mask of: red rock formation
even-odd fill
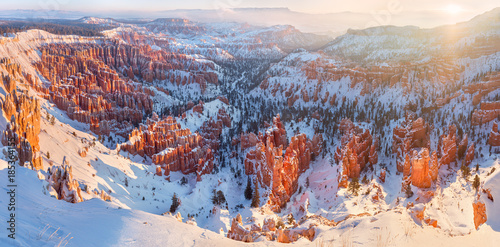
[[[411,160],[411,180],[413,185],[422,188],[430,188],[432,180],[430,173],[430,161],[429,152],[427,148],[422,148],[420,152],[414,151]]]
[[[487,221],[486,208],[485,204],[479,201],[477,201],[473,203],[474,223],[476,229],[478,229],[479,226]]]
[[[83,201],[81,194],[81,190],[78,182],[73,178],[72,171],[72,167],[67,165],[61,166],[53,166],[48,168],[48,173],[47,180],[49,184],[49,191],[55,191],[54,195],[57,199],[62,200],[73,203],[77,203]]]
[[[216,122],[212,119],[205,121],[201,127],[199,133],[193,133],[188,129],[182,129],[175,119],[170,116],[161,120],[154,113],[152,119],[148,119],[146,124],[141,124],[139,129],[134,129],[129,136],[129,142],[120,145],[120,149],[128,152],[134,155],[147,156],[151,157],[154,164],[158,165],[163,169],[167,180],[171,178],[169,176],[171,171],[180,171],[185,174],[197,172],[197,181],[200,181],[202,175],[212,173],[214,166],[214,150],[218,150],[219,141],[219,137],[222,132],[223,125],[223,121],[227,121],[228,116],[225,111],[220,111],[222,115]],[[161,172],[156,172],[161,176]]]
[[[368,130],[363,130],[356,126],[348,119],[343,119],[340,124],[339,128],[343,134],[341,141],[341,147],[337,147],[335,155],[335,160],[338,164],[342,160],[342,167],[339,179],[339,187],[343,187],[347,185],[347,179],[356,177],[359,178],[361,171],[365,168],[366,164],[375,165],[378,161],[378,156],[377,151],[378,141],[374,141],[372,136]]]
[[[386,174],[386,170],[384,169],[382,169],[380,173],[380,174],[379,178],[382,183],[385,183]]]
[[[494,146],[500,146],[500,133],[498,129],[498,124],[495,122],[494,121],[492,129],[489,136],[488,143],[489,145]]]
[[[225,126],[229,128],[231,127],[231,118],[227,113],[225,109],[226,108],[220,108],[218,111],[217,119],[220,120],[221,120],[224,125]]]
[[[245,161],[245,173],[248,175],[255,175],[257,180],[261,187],[271,187],[271,192],[269,196],[268,204],[272,210],[279,211],[288,201],[290,197],[298,189],[298,178],[304,171],[308,169],[313,153],[319,154],[321,150],[322,136],[318,134],[314,137],[312,142],[308,140],[305,134],[300,134],[291,138],[291,143],[287,146],[286,132],[278,116],[273,119],[273,126],[267,130],[265,135],[259,134],[260,138],[254,148],[247,153]],[[241,135],[242,149],[246,148],[251,143],[250,139],[255,139],[254,135]],[[283,148],[287,147],[284,156],[283,154]]]
[[[8,59],[2,59],[0,62],[0,68],[7,71],[10,75],[3,75],[5,89],[11,92],[6,94],[5,98],[1,105],[2,112],[4,112],[6,118],[11,120],[6,126],[6,130],[2,132],[2,144],[6,146],[9,145],[14,145],[17,151],[19,159],[19,164],[22,166],[27,165],[33,169],[39,169],[43,168],[42,158],[39,154],[40,147],[39,144],[40,122],[41,116],[39,101],[33,97],[29,97],[26,91],[16,92],[16,83],[18,76],[26,76],[20,80],[32,78],[20,72],[19,64],[4,64],[12,62]]]
[[[467,150],[465,157],[465,158],[464,162],[466,166],[469,166],[474,158],[475,152],[474,143],[472,143]]]
[[[373,165],[378,163],[378,151],[377,153],[378,146],[378,139],[375,139],[375,140],[371,146],[370,148],[368,162]]]
[[[238,213],[237,217],[232,219],[231,227],[227,234],[227,237],[234,240],[246,242],[252,242],[254,241],[253,237],[252,232],[246,229],[241,225],[242,223],[241,215],[239,214]]]
[[[195,105],[193,108],[193,112],[198,112],[199,114],[203,114],[203,108],[204,110],[203,105],[205,104],[201,101],[199,101],[199,104]]]
[[[41,48],[41,61],[35,64],[39,72],[52,83],[47,92],[43,87],[37,88],[38,91],[49,94],[48,96],[59,108],[68,112],[68,116],[75,120],[91,124],[91,130],[97,134],[107,135],[111,131],[126,137],[135,125],[142,121],[144,113],[148,114],[152,112],[153,101],[149,96],[154,95],[154,91],[131,81],[129,78],[141,78],[146,81],[159,80],[166,80],[176,84],[198,83],[203,93],[207,83],[217,83],[217,74],[209,71],[214,69],[213,64],[197,61],[185,55],[170,53],[160,50],[153,50],[147,45],[143,46],[127,45],[109,42],[102,44],[50,44]],[[121,75],[118,71],[124,71]],[[198,106],[195,110],[202,107]]]
[[[430,144],[429,140],[428,131],[429,127],[427,123],[421,118],[414,120],[415,116],[413,115],[415,114],[407,113],[401,127],[395,127],[393,130],[393,152],[396,153],[397,159],[397,168],[399,172],[402,172],[404,167],[405,155],[409,153],[411,149],[415,148],[424,147],[428,148]]]
[[[244,242],[251,242],[255,241],[258,237],[262,235],[267,236],[267,240],[275,240],[281,243],[291,243],[297,241],[301,237],[306,238],[312,242],[316,234],[316,230],[312,225],[305,229],[276,229],[276,222],[272,219],[265,219],[262,228],[257,225],[253,224],[250,229],[245,229],[242,225],[241,215],[239,214],[234,218],[233,218],[231,223],[231,227],[227,234],[228,238]]]
[[[420,224],[423,222],[425,216],[425,212],[426,206],[424,206],[420,208],[413,208],[410,213],[416,222]]]
[[[250,147],[255,147],[258,142],[259,141],[257,136],[253,133],[243,134],[242,132],[241,137],[241,150],[244,150]]]
[[[218,99],[227,105],[229,105],[229,102],[227,98],[223,96],[218,96],[217,99]]]
[[[437,180],[439,169],[443,164],[448,164],[456,159],[457,148],[456,143],[456,138],[455,134],[456,130],[455,126],[449,126],[449,135],[443,135],[440,147],[439,152],[433,151],[431,156],[429,149],[430,144],[427,132],[429,128],[422,118],[413,121],[414,117],[412,114],[407,114],[404,122],[401,127],[396,127],[393,131],[393,150],[397,155],[397,167],[399,172],[403,172],[404,179],[402,188],[403,192],[410,183],[420,188],[429,188],[433,182]],[[438,155],[442,158],[438,160]]]
[[[456,129],[455,125],[451,125],[450,127],[449,125],[449,130],[448,135],[442,135],[440,144],[438,148],[440,151],[440,155],[441,157],[439,161],[441,167],[443,165],[448,165],[452,162],[456,161],[457,148],[456,135]]]
[[[311,142],[312,147],[311,148],[312,153],[316,156],[320,155],[321,151],[322,151],[323,139],[322,134],[318,133],[319,134],[315,134],[312,139]]]

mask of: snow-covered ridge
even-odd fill
[[[21,32],[12,37],[0,37],[0,58],[16,58],[16,61],[27,71],[31,73],[35,72],[31,64],[41,58],[36,51],[39,47],[47,44],[58,43],[98,43],[102,41],[102,38],[98,37],[86,37],[74,35],[55,35],[42,30],[29,30]]]

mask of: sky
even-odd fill
[[[173,17],[181,17],[191,19],[197,19],[196,14],[181,16],[163,16],[164,12],[159,11],[182,9],[212,9],[221,10],[239,8],[287,8],[293,12],[305,13],[308,15],[301,15],[299,23],[297,15],[280,16],[271,14],[273,16],[242,16],[239,12],[223,20],[245,21],[251,23],[261,21],[265,24],[294,24],[305,29],[316,25],[315,29],[308,28],[312,31],[335,31],[333,27],[327,27],[325,23],[331,26],[335,24],[343,30],[347,28],[365,28],[370,26],[389,25],[414,25],[425,28],[429,28],[441,25],[452,24],[469,20],[475,16],[500,6],[499,0],[377,0],[175,0],[74,0],[0,0],[0,11],[22,9],[29,9],[47,13],[53,10],[60,11],[72,11],[87,15],[102,17],[140,17],[144,18]],[[333,19],[323,14],[341,13],[350,11],[352,20],[343,20],[348,18]],[[362,13],[363,15],[352,15],[352,13]],[[198,20],[204,21],[211,18],[207,18]]]
[[[472,12],[479,14],[499,6],[498,0],[457,0],[453,1],[445,0],[443,1],[435,0],[347,0],[275,0],[178,0],[88,0],[84,1],[76,0],[0,0],[0,10],[19,9],[44,9],[78,11],[151,11],[181,9],[204,9],[237,8],[258,7],[262,8],[273,7],[287,7],[294,11],[310,13],[331,13],[347,11],[356,12],[367,12],[388,10],[401,7],[401,11],[433,11],[438,10],[451,14],[458,14]]]

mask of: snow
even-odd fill
[[[157,215],[138,210],[133,210],[121,208],[114,203],[105,202],[99,199],[92,199],[76,204],[56,200],[42,193],[42,181],[38,180],[36,172],[25,168],[18,168],[16,176],[18,180],[16,219],[17,225],[16,240],[7,239],[5,235],[0,236],[0,246],[54,246],[58,244],[72,246],[179,246],[201,245],[205,246],[210,245],[215,246],[241,245],[216,233],[187,224],[178,222],[174,217]],[[7,177],[6,162],[0,159],[0,176]],[[0,184],[2,191],[6,190],[6,179],[1,179]],[[0,201],[5,202],[8,195],[1,192]],[[0,218],[3,222],[7,221],[5,215],[1,213]]]

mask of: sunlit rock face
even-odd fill
[[[181,129],[180,125],[175,119],[170,116],[160,120],[156,114],[153,114],[153,118],[147,120],[146,124],[141,124],[139,128],[133,130],[129,136],[129,142],[120,145],[120,149],[134,155],[147,156],[151,158],[154,164],[162,168],[166,179],[170,179],[170,172],[175,171],[180,171],[185,174],[193,173],[197,173],[197,180],[200,181],[202,175],[212,173],[214,166],[214,150],[218,148],[219,137],[222,131],[223,125],[223,118],[227,117],[226,111],[221,111],[225,115],[220,119],[216,120],[210,119],[201,126],[199,133],[193,133],[188,129]],[[162,173],[157,171],[158,175]]]
[[[304,133],[292,137],[290,142],[287,146],[286,130],[283,128],[279,115],[273,119],[273,125],[268,129],[264,135],[259,134],[259,139],[253,149],[249,150],[244,161],[246,174],[255,176],[261,187],[271,188],[271,192],[269,196],[268,204],[272,210],[279,211],[289,200],[291,196],[298,189],[298,178],[302,173],[308,169],[313,155],[317,155],[321,152],[322,138],[321,134],[316,134],[311,142]],[[242,135],[242,148],[247,146],[253,142],[254,138],[252,134]],[[285,148],[285,154],[282,153]]]
[[[398,126],[393,129],[393,152],[396,153],[397,163],[397,168],[399,172],[403,172],[405,159],[406,155],[409,154],[411,149],[415,148],[430,147],[429,134],[430,129],[428,124],[421,118],[414,120],[415,115],[411,113],[407,113],[404,121],[401,126]]]
[[[402,189],[404,190],[409,183],[420,188],[429,188],[437,179],[440,167],[444,165],[449,165],[453,162],[456,162],[458,149],[457,144],[456,128],[453,124],[448,127],[448,134],[443,134],[439,140],[438,150],[431,153],[430,149],[429,134],[430,128],[421,117],[415,121],[413,114],[407,114],[402,126],[394,128],[393,133],[393,150],[397,156],[397,165],[398,171],[403,173],[404,178]],[[473,158],[474,149],[473,145],[467,149],[468,141],[467,136],[465,136],[459,145],[462,149],[467,150],[468,155],[464,161],[470,163]]]
[[[431,186],[432,178],[437,176],[437,160],[433,160],[431,164],[431,158],[429,155],[429,150],[426,148],[422,148],[420,152],[414,150],[410,161],[411,169],[411,181],[413,185],[422,188],[428,188]],[[434,152],[433,156],[436,154]]]
[[[309,228],[303,229],[277,229],[275,220],[271,218],[265,219],[261,228],[259,224],[252,224],[250,228],[243,228],[242,223],[241,215],[239,213],[231,222],[231,227],[227,234],[227,237],[237,241],[248,242],[252,242],[261,236],[265,236],[267,240],[274,241],[272,240],[282,243],[291,243],[296,241],[300,238],[303,237],[312,242],[316,234],[316,230],[313,226],[309,226]]]
[[[127,137],[134,127],[142,121],[144,114],[152,113],[154,91],[135,82],[131,79],[141,79],[148,82],[155,80],[167,81],[180,86],[191,84],[199,85],[200,90],[203,94],[208,84],[218,84],[217,74],[212,72],[215,64],[196,60],[187,55],[151,49],[150,45],[135,45],[110,42],[105,42],[101,44],[51,44],[41,47],[41,60],[35,63],[35,69],[51,83],[50,87],[37,85],[35,89],[44,94],[44,97],[52,101],[61,109],[67,112],[69,117],[80,122],[89,123],[93,132],[100,135],[107,135],[111,132]],[[192,109],[200,114],[203,110],[203,101]],[[225,125],[231,124],[223,118]],[[226,103],[228,99],[221,98]]]
[[[441,159],[439,160],[440,166],[444,165],[448,165],[452,162],[455,162],[457,158],[456,156],[457,152],[456,130],[456,129],[455,125],[449,125],[448,135],[442,135],[439,147]]]
[[[494,146],[500,146],[500,133],[498,129],[498,124],[495,122],[494,121],[492,129],[489,136],[488,143],[489,145]]]
[[[373,138],[373,137],[368,130],[363,130],[353,124],[351,120],[347,119],[343,119],[340,123],[340,127],[339,128],[343,134],[341,141],[341,146],[336,148],[335,158],[336,162],[342,162],[342,168],[339,177],[340,178],[339,187],[347,187],[347,180],[351,178],[359,178],[361,171],[363,171],[368,164],[372,166],[378,163],[378,155],[377,151],[378,147],[378,140]]]
[[[476,229],[478,229],[478,227],[487,221],[486,207],[485,204],[479,201],[477,201],[473,203],[474,223]]]
[[[82,202],[81,190],[77,181],[78,180],[73,179],[73,170],[71,166],[67,165],[61,166],[54,166],[48,169],[48,175],[47,179],[49,188],[48,189],[50,194],[51,194],[60,200],[64,200],[68,202],[75,203]]]
[[[40,147],[39,138],[41,113],[39,100],[32,96],[28,96],[26,91],[17,91],[17,84],[19,80],[32,82],[32,77],[22,72],[20,66],[9,59],[5,58],[0,60],[0,69],[8,72],[7,76],[2,74],[3,86],[7,91],[4,100],[0,103],[2,111],[10,122],[7,122],[6,129],[2,131],[1,141],[4,146],[14,145],[17,151],[19,162],[22,166],[27,165],[32,168],[37,170],[43,168],[42,158],[39,153]],[[9,143],[11,139],[14,143]]]

